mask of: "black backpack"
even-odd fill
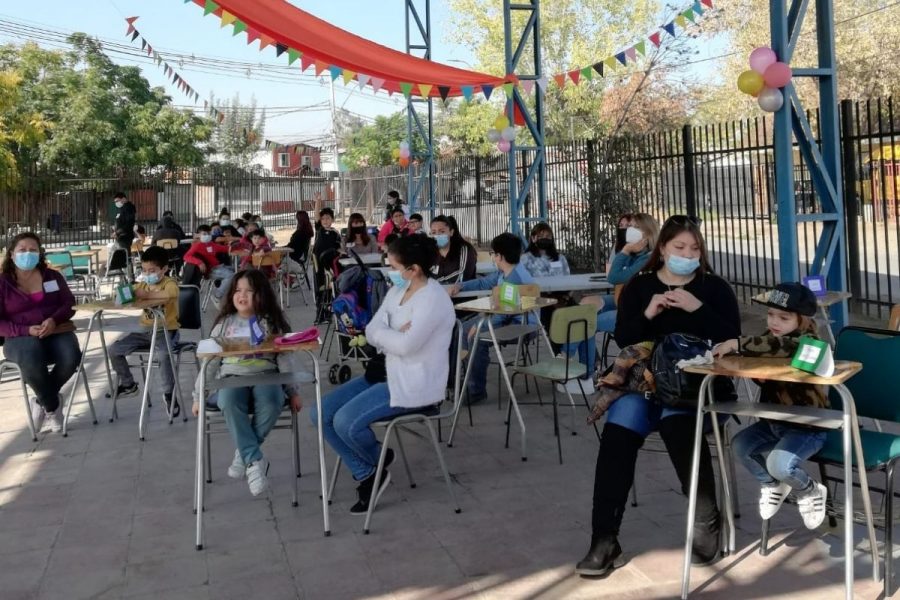
[[[650,361],[656,389],[653,397],[663,405],[675,408],[696,408],[698,401],[698,396],[704,375],[686,373],[676,366],[679,361],[706,354],[712,347],[711,342],[688,334],[674,333],[665,336],[656,343]]]

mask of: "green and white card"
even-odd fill
[[[129,304],[135,302],[134,288],[130,285],[127,284],[123,285],[116,286],[115,299],[115,304],[118,306]]]
[[[834,372],[834,361],[831,348],[828,343],[809,336],[802,336],[799,341],[799,346],[792,359],[791,366],[798,369],[806,372],[813,373],[821,377],[830,377]]]
[[[521,299],[518,285],[505,282],[499,286],[499,303],[502,306],[517,307],[521,306]]]

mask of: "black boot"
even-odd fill
[[[593,577],[604,577],[616,568],[624,566],[625,562],[620,546],[615,535],[603,535],[592,539],[591,547],[586,555],[576,566],[575,572],[579,575]]]
[[[720,559],[720,518],[716,498],[716,486],[708,444],[705,438],[701,440],[696,511],[694,523],[694,537],[692,547],[692,563],[696,565],[709,565]],[[683,494],[688,495],[690,483],[694,439],[695,415],[676,415],[662,420],[659,429],[674,467],[681,483]]]

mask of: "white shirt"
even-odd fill
[[[414,408],[437,403],[444,399],[449,372],[449,347],[456,318],[452,302],[443,287],[434,280],[430,278],[426,285],[411,296],[404,304],[399,304],[406,290],[393,287],[387,293],[381,306],[366,328],[367,341],[386,355],[387,381],[390,393],[390,406]],[[406,323],[410,323],[409,330],[399,331]]]

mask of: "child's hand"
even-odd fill
[[[399,330],[400,332],[404,332],[408,331],[411,327],[411,321],[410,321],[401,326]]]
[[[454,284],[448,288],[447,289],[448,293],[451,297],[455,297],[460,291],[460,285],[458,284]]]
[[[291,411],[295,413],[299,413],[302,408],[303,404],[302,405],[302,400],[299,394],[295,394],[290,397],[290,401]]]
[[[737,353],[739,349],[739,343],[738,339],[731,339],[716,345],[712,351],[714,357],[717,358],[730,354]]]
[[[135,288],[134,293],[135,297],[139,299],[143,299],[147,297],[149,292],[147,290],[140,288]]]
[[[192,404],[192,413],[194,417],[198,417],[199,415],[199,408],[200,410],[199,403],[195,400]]]

